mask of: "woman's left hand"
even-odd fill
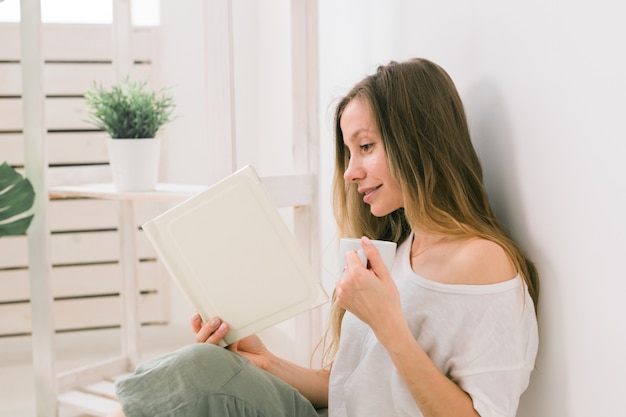
[[[245,357],[257,366],[264,370],[269,371],[270,362],[273,355],[266,347],[258,336],[252,335],[238,341],[228,346],[228,349]]]
[[[349,311],[370,326],[379,339],[385,339],[385,331],[392,331],[394,322],[398,320],[405,321],[401,308],[399,292],[378,250],[367,237],[362,237],[362,247],[369,262],[370,269],[364,267],[355,251],[346,252],[346,263],[347,267],[344,271],[342,279],[337,281],[335,290],[337,301],[341,307]]]

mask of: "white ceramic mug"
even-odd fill
[[[360,259],[365,267],[367,264],[367,259],[363,251],[360,238],[341,238],[339,246],[339,260],[340,266],[339,270],[340,276],[343,274],[343,270],[345,266],[345,256],[346,252],[352,250],[356,251]],[[376,240],[371,240],[372,244],[377,247],[385,264],[390,270],[395,257],[396,247],[397,246],[395,242]]]

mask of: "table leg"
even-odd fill
[[[139,288],[138,283],[136,237],[137,227],[135,220],[133,202],[129,200],[120,201],[120,218],[119,225],[121,254],[120,259],[123,283],[121,292],[122,312],[121,328],[122,332],[122,354],[128,358],[131,371],[138,364],[139,356],[139,328],[140,324],[138,310]]]

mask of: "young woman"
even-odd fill
[[[336,162],[334,185],[335,214],[341,237],[362,237],[362,247],[369,261],[365,268],[354,251],[346,254],[346,269],[335,287],[325,354],[326,367],[318,370],[303,368],[275,356],[254,335],[224,349],[215,346],[228,330],[228,325],[215,318],[204,324],[196,315],[191,321],[199,343],[141,365],[135,375],[118,383],[118,393],[126,416],[318,416],[316,409],[328,408],[328,416],[455,416],[514,416],[534,365],[538,342],[535,308],[538,292],[537,272],[494,217],[482,181],[481,166],[471,142],[463,107],[453,82],[442,68],[428,60],[418,59],[380,67],[377,72],[361,81],[338,103],[335,120]],[[392,240],[399,244],[393,267],[388,270],[370,239]]]

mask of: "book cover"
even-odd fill
[[[193,197],[183,202],[144,224],[143,229],[169,273],[205,321],[216,316],[229,324],[230,330],[222,341],[224,346],[327,302],[328,297],[309,262],[299,250],[298,244],[277,210],[256,172],[248,165]]]

